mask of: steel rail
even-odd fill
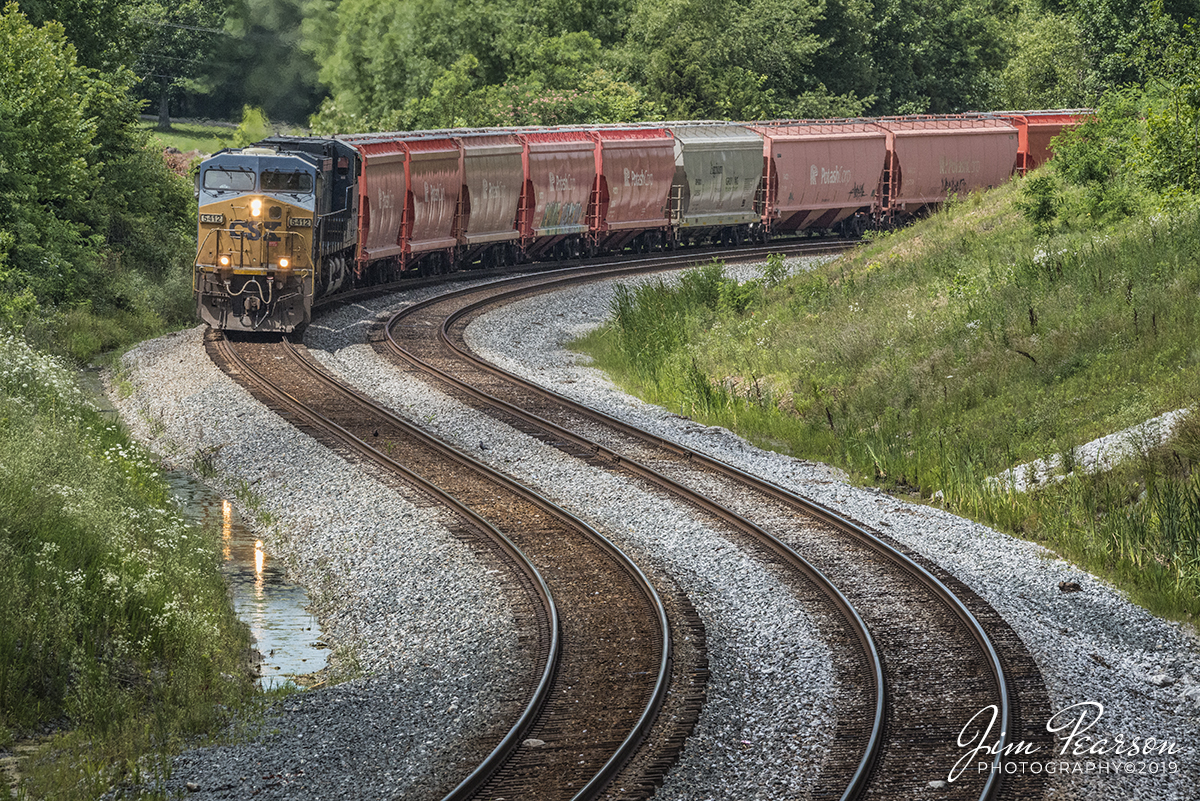
[[[1011,703],[1003,664],[986,631],[962,601],[939,579],[908,556],[884,542],[861,526],[827,507],[741,470],[721,460],[648,434],[605,413],[585,406],[501,369],[456,346],[449,338],[448,329],[457,320],[475,310],[507,299],[510,293],[501,293],[458,310],[444,320],[438,335],[445,345],[477,367],[504,377],[578,412],[600,419],[632,436],[653,439],[674,451],[734,480],[743,482],[781,501],[801,508],[830,525],[849,534],[866,546],[898,564],[934,591],[964,624],[984,654],[999,697],[999,735],[994,750],[993,768],[979,797],[981,801],[992,799],[998,790],[1011,723]],[[577,279],[560,278],[545,282],[542,287],[564,286],[577,283]],[[511,293],[514,298],[531,292],[526,286]]]
[[[633,754],[653,725],[667,695],[672,663],[672,641],[664,603],[642,570],[614,544],[586,523],[537,493],[428,434],[392,413],[364,394],[339,382],[298,353],[293,343],[284,338],[283,344],[292,360],[311,376],[337,392],[352,399],[428,446],[436,449],[459,464],[481,473],[583,533],[632,577],[653,611],[661,636],[659,668],[654,686],[637,722],[605,764],[574,797],[579,801],[597,797]],[[512,542],[488,522],[450,495],[375,449],[336,423],[318,414],[287,393],[273,388],[272,393],[286,399],[291,408],[330,431],[337,438],[384,466],[397,471],[493,534],[534,571],[540,588],[553,609],[552,660],[548,659],[531,702],[509,732],[483,762],[445,797],[443,801],[464,801],[481,789],[515,752],[545,706],[561,654],[558,614],[548,587],[536,569]],[[253,375],[258,373],[221,340],[228,352],[233,353],[240,368]]]
[[[986,661],[999,697],[998,705],[1000,730],[991,771],[979,797],[983,801],[994,798],[1002,771],[1003,758],[1011,724],[1011,704],[1003,664],[989,636],[964,603],[940,580],[905,554],[893,548],[860,526],[823,505],[745,472],[723,461],[646,432],[598,410],[593,409],[503,370],[458,347],[450,339],[448,330],[456,321],[480,308],[582,282],[578,276],[558,276],[542,282],[495,294],[457,310],[443,320],[438,337],[461,358],[482,370],[499,375],[523,388],[581,414],[596,418],[630,436],[655,444],[729,478],[747,484],[781,502],[800,508],[820,520],[850,535],[863,545],[895,563],[932,591],[958,617],[977,644]],[[403,358],[459,388],[529,419],[537,425],[552,427],[557,435],[563,433],[564,429],[473,388],[404,351]],[[390,335],[393,324],[406,316],[445,300],[469,294],[472,290],[463,289],[417,303],[397,313],[387,324],[388,338],[393,348],[402,350]],[[566,432],[572,440],[600,450],[603,446]],[[629,466],[632,461],[604,448],[614,458]],[[613,271],[618,276],[632,271],[624,267]],[[594,281],[614,276],[593,274]],[[844,799],[853,797],[848,787]]]
[[[403,348],[392,336],[391,322],[399,319],[401,315],[426,305],[422,303],[409,308],[392,318],[385,329],[390,347],[401,357],[419,369],[428,371],[475,398],[504,410],[573,443],[603,455],[610,460],[692,502],[762,543],[779,556],[791,567],[807,577],[829,599],[853,632],[865,656],[875,693],[871,730],[867,745],[851,779],[841,796],[842,801],[858,798],[863,792],[881,753],[887,694],[880,654],[868,627],[859,613],[841,591],[824,573],[789,546],[756,524],[709,497],[689,489],[653,469],[597,443],[475,388],[426,363]]]

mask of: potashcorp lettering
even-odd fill
[[[654,184],[653,175],[649,170],[633,171],[624,167],[624,186],[650,186]]]

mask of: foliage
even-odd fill
[[[242,148],[262,140],[273,133],[270,122],[262,109],[245,106],[243,110],[241,120],[228,146],[232,148]]]
[[[816,87],[810,82],[808,69],[822,44],[812,29],[820,10],[817,4],[788,2],[781,0],[675,0],[667,3],[642,1],[635,6],[628,45],[636,55],[635,69],[655,101],[665,106],[669,118],[697,118],[756,119],[778,117],[789,97]]]
[[[1047,13],[1028,23],[1022,23],[1019,27],[1012,56],[999,77],[997,105],[1010,109],[1077,108],[1087,106],[1091,98],[1088,85],[1092,71],[1090,56],[1082,41],[1082,32],[1076,19],[1066,15]]]
[[[314,11],[308,0],[236,0],[229,3],[224,25],[224,34],[213,42],[214,89],[202,102],[209,115],[232,119],[240,106],[248,105],[260,108],[272,118],[303,124],[319,104],[325,93],[317,78],[318,68],[302,32],[304,23]]]
[[[75,63],[75,51],[56,22],[35,29],[11,3],[0,18],[0,215],[0,322],[12,326],[53,323],[53,307],[65,313],[78,307],[109,313],[164,320],[161,310],[179,306],[163,297],[164,291],[176,292],[187,264],[194,207],[188,183],[169,171],[136,122],[137,105],[128,95],[133,76],[122,71],[101,79]]]
[[[38,27],[52,21],[62,25],[67,40],[75,47],[80,65],[105,73],[112,72],[131,63],[141,45],[137,29],[132,20],[139,12],[136,6],[126,0],[21,0],[19,8],[33,26]]]
[[[226,710],[246,700],[253,687],[243,663],[250,639],[230,607],[219,571],[218,541],[211,534],[190,529],[169,503],[169,492],[148,456],[86,404],[70,370],[56,360],[38,355],[19,339],[0,335],[0,582],[0,735],[60,722],[63,716],[104,755],[116,741],[156,751],[218,724]],[[97,797],[114,777],[89,775],[96,765],[80,759],[73,797]],[[118,768],[137,764],[138,752],[118,755]]]
[[[1028,220],[1032,222],[1039,231],[1047,230],[1057,214],[1058,200],[1056,194],[1056,184],[1052,176],[1045,171],[1040,171],[1022,184],[1022,196],[1016,203]]]
[[[1008,0],[936,0],[919,3],[901,3],[894,0],[874,0],[873,63],[879,82],[873,93],[879,97],[873,110],[877,113],[945,113],[964,110],[993,108],[992,85],[1007,63],[1013,46],[1005,21],[1016,16],[1015,3]]]
[[[1162,509],[1184,509],[1191,501],[1200,453],[1170,462],[1179,466],[1147,507],[1130,505],[1154,479],[1140,467],[1105,486],[1097,477],[1027,495],[987,483],[987,476],[1048,454],[1072,453],[1075,445],[1194,402],[1198,394],[1200,319],[1193,300],[1200,291],[1200,198],[1177,191],[1169,204],[1137,182],[1127,185],[1130,210],[1098,214],[1092,196],[1113,174],[1100,170],[1110,153],[1093,127],[1085,155],[1069,172],[1042,171],[988,194],[970,196],[916,226],[878,238],[851,255],[774,283],[781,270],[772,264],[761,282],[731,282],[684,275],[678,289],[649,285],[625,296],[610,328],[587,339],[586,346],[597,362],[647,399],[800,457],[835,463],[861,480],[929,498],[937,491],[951,509],[1048,542],[1092,569],[1113,573],[1147,603],[1175,614],[1198,613],[1195,590],[1200,579],[1186,511],[1164,519]],[[696,290],[716,286],[716,299]]]
[[[160,130],[169,130],[169,103],[184,93],[203,94],[213,90],[218,72],[214,51],[223,37],[223,28],[228,10],[228,1],[180,0],[165,3],[160,0],[141,0],[137,7],[142,47],[133,68],[141,79],[139,87],[140,97],[155,102],[159,115]]]
[[[553,125],[617,122],[653,118],[657,112],[636,87],[618,79],[605,68],[594,68],[584,74],[577,71],[589,69],[578,60],[578,50],[595,50],[600,44],[588,34],[571,34],[567,37],[577,48],[556,39],[540,44],[538,66],[522,81],[488,85],[482,82],[483,67],[475,56],[466,53],[435,78],[427,95],[407,100],[401,109],[379,116],[354,114],[330,99],[312,121],[315,130],[326,132],[380,129],[432,129],[450,127]]]
[[[429,0],[385,3],[380,0],[347,0],[307,27],[323,79],[332,92],[312,124],[321,131],[483,125],[565,124],[714,116],[731,119],[813,114],[860,114],[865,104],[852,86],[835,95],[805,67],[823,47],[815,34],[807,32],[820,18],[819,7],[771,0],[682,0],[670,4],[631,2],[625,15],[619,3],[590,19],[551,0],[528,7],[509,2],[481,4]],[[851,2],[856,14],[861,18],[861,2]]]
[[[1089,77],[1092,91],[1098,95],[1103,89],[1133,84],[1144,85],[1160,72],[1163,59],[1169,55],[1182,25],[1189,19],[1200,18],[1200,1],[1192,0],[1067,0],[1064,4],[1069,8],[1081,32],[1081,39],[1095,70]]]
[[[90,213],[85,201],[96,181],[95,170],[89,162],[97,123],[86,115],[84,105],[93,83],[74,64],[74,48],[66,41],[62,28],[54,22],[35,30],[11,3],[0,18],[0,145],[4,170],[0,177],[0,230],[7,232],[5,287],[13,293],[28,287],[35,295],[58,301],[69,296],[89,280],[100,266],[91,248],[98,238],[86,223]]]

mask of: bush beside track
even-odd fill
[[[87,403],[69,370],[56,360],[33,352],[23,341],[0,336],[0,554],[0,750],[33,733],[57,735],[20,767],[31,798],[92,799],[119,783],[137,783],[167,773],[170,752],[186,738],[213,731],[252,695],[254,684],[248,668],[249,632],[233,613],[220,568],[216,533],[190,528],[173,508],[168,488],[147,453]]]
[[[850,255],[779,282],[779,262],[762,281],[738,284],[713,265],[686,275],[678,287],[652,283],[615,296],[613,324],[577,343],[630,390],[681,414],[733,429],[766,447],[842,466],[864,482],[943,503],[954,511],[1048,545],[1082,566],[1110,578],[1154,612],[1187,619],[1200,612],[1200,425],[1187,420],[1165,445],[1141,448],[1141,456],[1103,474],[1075,470],[1077,446],[1170,410],[1192,407],[1200,393],[1200,316],[1194,307],[1200,288],[1200,201],[1182,186],[1160,194],[1147,186],[1157,173],[1138,171],[1153,138],[1125,139],[1117,128],[1138,130],[1145,122],[1110,108],[1104,119],[1081,134],[1060,162],[1000,189],[958,202],[908,229],[876,237]],[[988,479],[1010,467],[1047,455],[1060,456],[1060,477],[1034,492],[1023,493]]]

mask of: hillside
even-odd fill
[[[1182,185],[1164,194],[1148,189],[1154,111],[1145,122],[1105,108],[1100,119],[1062,145],[1058,163],[1000,189],[956,201],[910,228],[873,236],[850,254],[798,275],[776,259],[759,281],[738,284],[714,264],[691,272],[676,286],[650,284],[616,295],[613,324],[578,343],[630,391],[705,422],[728,427],[769,448],[841,466],[862,482],[943,504],[951,510],[1048,544],[1082,565],[1112,578],[1157,612],[1188,618],[1200,610],[1200,476],[1200,421],[1185,420],[1166,445],[1138,449],[1139,456],[1106,473],[1075,470],[1078,445],[1194,403],[1200,391],[1200,319],[1194,301],[1200,291],[1200,202]],[[1054,456],[1061,479],[1029,493],[988,479],[1015,465]],[[1113,136],[1103,158],[1096,156],[1097,137]],[[1113,133],[1121,125],[1139,132],[1122,139]]]

